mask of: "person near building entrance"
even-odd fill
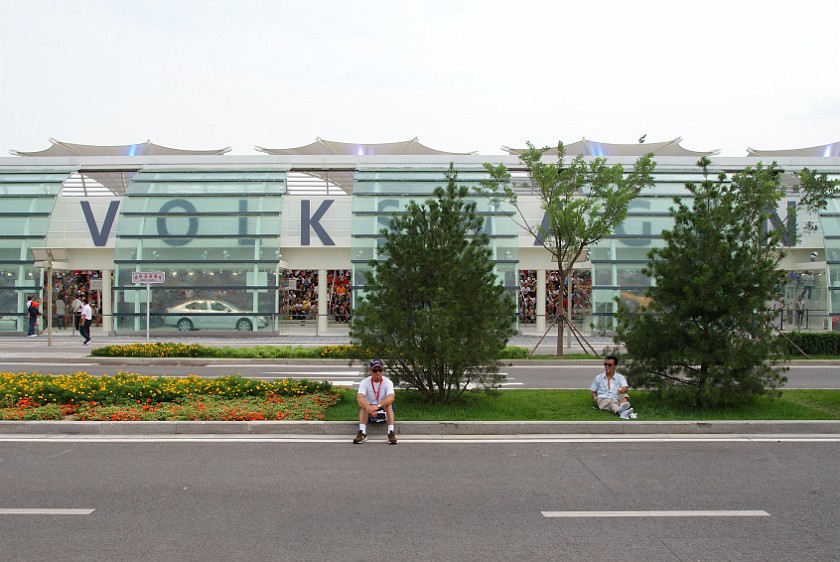
[[[637,416],[630,403],[626,378],[621,374],[616,372],[618,361],[617,356],[609,355],[604,360],[604,372],[596,375],[590,387],[593,399],[599,409],[608,410],[618,415],[623,419],[635,419]]]
[[[80,318],[82,306],[82,302],[79,295],[77,294],[74,299],[71,303],[71,308],[73,315],[73,323],[74,331],[80,331]]]
[[[384,365],[382,360],[374,359],[369,362],[369,376],[361,381],[357,397],[357,402],[360,408],[359,419],[359,430],[353,441],[354,444],[361,444],[367,439],[366,427],[369,422],[381,419],[384,415],[388,428],[388,443],[393,445],[398,444],[394,428],[394,417],[393,404],[395,397],[393,382],[383,375]]]
[[[804,300],[805,296],[805,291],[803,291],[798,298],[795,304],[796,316],[796,324],[798,328],[802,327],[804,322],[806,307]]]
[[[39,308],[39,304],[36,298],[33,295],[28,302],[27,307],[27,311],[29,315],[28,337],[36,337],[38,333],[37,325],[39,316],[41,315]]]
[[[802,281],[804,286],[804,290],[803,294],[808,296],[806,298],[810,300],[812,297],[812,293],[814,280],[814,276],[810,271],[806,271],[802,276]]]
[[[92,322],[92,308],[87,297],[82,298],[82,304],[79,323],[80,323],[79,330],[80,334],[85,338],[83,345],[87,345],[91,341],[90,333],[90,329]]]
[[[66,308],[66,304],[63,298],[60,296],[55,300],[54,309],[54,322],[57,329],[62,329],[62,330],[66,327],[65,318]]]

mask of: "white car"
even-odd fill
[[[163,321],[165,325],[177,327],[181,331],[191,331],[197,329],[216,329],[244,331],[253,331],[256,324],[261,329],[269,324],[267,316],[259,316],[240,310],[228,303],[216,300],[192,300],[167,309]]]

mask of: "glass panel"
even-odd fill
[[[354,187],[351,260],[353,264],[353,289],[355,298],[362,296],[369,271],[368,261],[378,257],[377,247],[383,242],[378,232],[389,228],[392,214],[404,212],[409,202],[414,201],[422,205],[425,201],[434,197],[433,193],[436,187],[445,187],[447,181],[442,170],[383,170],[361,169],[356,172]],[[491,238],[492,258],[497,262],[495,268],[496,276],[511,292],[517,288],[518,228],[511,218],[516,211],[509,204],[492,201],[490,196],[473,191],[466,200],[475,203],[477,212],[484,217],[484,232]],[[478,182],[489,177],[485,171],[469,170],[459,171],[457,183],[474,189]]]
[[[32,295],[42,296],[42,269],[34,267],[34,259],[28,249],[35,246],[44,246],[49,226],[50,216],[63,183],[75,169],[48,170],[33,168],[0,169],[0,241],[0,331],[23,331],[25,316],[24,307],[27,296]]]
[[[279,296],[278,274],[284,173],[239,171],[227,172],[191,170],[142,172],[134,177],[123,206],[117,235],[116,258],[115,314],[119,331],[145,330],[145,286],[131,285],[130,274],[134,271],[165,271],[167,283],[153,288],[151,329],[188,331],[197,330],[221,330],[225,331],[276,330]],[[158,183],[147,183],[150,178]]]

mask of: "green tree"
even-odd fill
[[[775,297],[779,263],[784,254],[782,229],[768,227],[785,192],[776,164],[745,169],[727,182],[723,172],[714,180],[709,178],[710,159],[702,158],[698,163],[706,177],[700,184],[685,184],[693,199],[675,198],[671,213],[675,226],[662,234],[666,246],[651,251],[645,272],[653,281],[646,294],[652,302],[639,314],[620,306],[616,341],[625,343],[629,358],[622,367],[635,386],[653,388],[662,398],[697,407],[733,406],[747,403],[757,396],[772,392],[784,383],[784,347],[780,339],[773,336],[772,315],[767,303]],[[804,194],[800,204],[811,211],[823,206],[835,187],[824,177],[805,170],[799,176],[797,191]]]
[[[385,241],[380,249],[383,261],[370,261],[372,270],[365,285],[366,294],[355,309],[355,319],[351,327],[351,337],[358,346],[375,357],[381,357],[387,361],[391,378],[421,392],[429,401],[442,403],[456,400],[469,387],[493,387],[499,382],[497,358],[514,332],[515,303],[494,272],[488,236],[482,230],[483,218],[476,213],[476,205],[465,201],[469,189],[456,185],[457,173],[450,163],[447,188],[436,187],[434,197],[423,204],[409,202],[404,214],[392,216],[390,227],[379,232]]]
[[[608,166],[605,158],[596,158],[588,161],[579,154],[566,167],[564,146],[562,142],[557,145],[558,157],[557,162],[543,162],[543,155],[550,147],[538,148],[528,141],[528,149],[519,157],[530,178],[520,185],[515,184],[509,171],[505,165],[484,164],[492,179],[483,183],[484,187],[511,203],[518,212],[517,224],[536,238],[557,262],[561,279],[567,279],[584,251],[610,233],[625,219],[629,202],[635,198],[644,187],[654,185],[652,174],[655,166],[651,153],[638,159],[632,171],[626,174],[622,165]],[[517,189],[524,189],[539,196],[546,219],[538,224],[528,220],[518,204]],[[557,355],[563,356],[563,336],[564,324],[572,325],[568,320],[558,322]]]

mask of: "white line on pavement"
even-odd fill
[[[626,517],[766,517],[771,515],[763,510],[675,510],[673,511],[541,511],[543,516],[549,518],[583,518]]]
[[[37,363],[21,362],[19,363],[15,362],[5,361],[5,365],[35,365],[39,372],[43,367],[50,366],[58,366],[65,367],[69,369],[77,370],[78,367],[97,367],[100,365],[96,363],[73,363],[71,364],[66,362],[60,363],[51,363],[38,361]]]
[[[363,373],[356,371],[294,371],[288,370],[290,371],[263,371],[263,374],[270,375],[280,375],[288,377],[323,376],[334,376],[357,377],[362,377]]]
[[[634,438],[622,437],[617,438],[605,437],[554,437],[495,435],[473,436],[417,435],[398,435],[401,443],[442,444],[539,444],[551,443],[570,444],[576,443],[597,444],[626,443],[832,443],[840,443],[840,437],[790,437],[757,438],[753,436],[740,436],[704,438],[693,436],[684,438],[680,437]],[[149,436],[129,435],[99,436],[59,435],[0,436],[0,442],[44,443],[227,443],[251,444],[249,443],[349,443],[351,436],[316,436],[301,434],[278,434],[274,436],[258,436],[245,434],[238,436],[219,434],[178,434]],[[384,437],[369,438],[367,442],[387,442]]]
[[[96,509],[72,509],[50,508],[0,508],[0,515],[88,515],[93,513]]]

